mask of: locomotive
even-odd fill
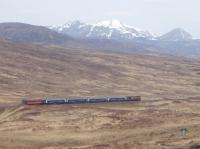
[[[66,98],[50,99],[39,99],[27,100],[23,100],[22,102],[27,105],[42,105],[59,104],[65,104],[82,103],[93,103],[110,102],[120,102],[137,101],[141,101],[141,97],[139,96],[117,96],[115,97],[111,97],[95,98]]]

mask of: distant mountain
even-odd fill
[[[124,52],[130,52],[130,51],[134,53],[137,52],[143,52],[143,54],[145,50],[143,46],[139,44],[135,44],[135,43],[128,44],[121,42],[117,42],[113,40],[109,39],[87,39],[89,38],[76,39],[68,35],[62,34],[42,26],[38,26],[34,25],[19,23],[0,23],[0,38],[8,40],[19,43],[32,44],[41,44],[52,45],[54,44],[62,46],[68,48],[94,49],[103,50],[117,51]]]
[[[57,45],[62,46],[68,48],[93,49],[103,50],[108,51],[113,51],[133,53],[163,53],[173,55],[183,56],[188,57],[200,57],[200,40],[193,39],[191,35],[182,29],[175,29],[166,34],[159,37],[153,36],[150,32],[146,31],[126,25],[116,20],[112,20],[110,21],[105,21],[95,24],[91,24],[83,23],[79,21],[74,21],[66,24],[62,26],[47,27],[31,25],[27,24],[19,23],[0,23],[0,38],[20,43],[28,43],[52,45]]]
[[[132,41],[130,40],[135,40],[135,41],[143,39],[144,40],[152,40],[173,41],[184,41],[193,40],[192,35],[191,35],[183,29],[179,28],[174,29],[171,31],[161,36],[156,36],[149,32],[129,25],[124,24],[117,20],[108,20],[93,24],[86,23],[79,21],[70,21],[63,25],[53,26],[48,27],[53,30],[66,35],[69,35],[76,38],[89,39],[108,39],[121,41],[126,40]]]
[[[169,41],[185,41],[192,40],[192,35],[187,32],[183,29],[179,28],[177,28],[159,37],[160,40]]]
[[[73,37],[92,39],[103,39],[122,40],[132,40],[138,38],[142,39],[146,39],[151,40],[155,38],[150,32],[146,31],[130,26],[124,24],[117,20],[105,20],[107,21],[103,21],[96,24],[91,24],[85,23],[78,21],[72,21],[67,23],[63,25],[57,26],[51,26],[50,29],[52,29],[60,33],[61,33],[69,35]]]
[[[0,38],[8,39],[9,40],[20,43],[34,43],[53,44],[59,44],[66,43],[66,41],[72,40],[74,39],[66,35],[60,34],[54,31],[42,26],[37,26],[28,24],[20,23],[0,23]]]

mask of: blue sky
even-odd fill
[[[165,33],[174,28],[179,27],[183,28],[192,34],[196,37],[200,38],[200,0],[0,0],[0,22],[21,22],[39,25],[53,25],[62,24],[70,20],[81,20],[86,22],[95,23],[104,20],[113,19],[117,19],[121,21],[126,24],[131,25],[143,29],[151,31],[152,33],[161,34]]]

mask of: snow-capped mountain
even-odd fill
[[[162,36],[156,37],[148,32],[132,27],[125,25],[118,21],[114,20],[110,21],[104,21],[96,24],[92,24],[82,23],[80,21],[76,21],[70,22],[62,26],[50,27],[58,32],[56,32],[51,30],[45,27],[21,23],[0,23],[0,38],[4,39],[19,43],[32,44],[58,45],[63,46],[69,48],[75,48],[105,50],[117,51],[124,52],[146,53],[150,52],[166,53],[172,55],[184,56],[189,57],[200,57],[200,39],[195,39],[188,33],[182,29],[175,29],[168,33]],[[70,36],[78,37],[80,39],[73,38]],[[72,36],[64,35],[68,34]]]
[[[91,24],[85,23],[78,21],[72,21],[60,26],[53,26],[49,28],[52,29],[60,33],[66,34],[71,36],[80,38],[99,39],[105,39],[124,40],[130,40],[138,38],[141,39],[145,39],[152,40],[156,38],[150,32],[146,31],[127,25],[124,24],[117,20],[105,20],[107,21],[103,21],[96,24]]]
[[[181,28],[178,28],[174,29],[171,31],[159,37],[160,40],[169,41],[185,41],[192,40],[193,36],[192,38],[192,35],[185,31],[185,30]]]
[[[160,36],[156,36],[147,31],[143,30],[124,24],[117,20],[108,20],[104,21],[94,24],[85,23],[78,21],[72,21],[60,26],[53,26],[49,28],[62,34],[68,35],[74,37],[75,40],[77,38],[85,40],[80,40],[90,48],[92,49],[109,50],[109,49],[122,52],[149,51],[153,52],[166,53],[172,55],[184,56],[189,57],[200,57],[200,40],[194,39],[189,33],[182,29],[177,28],[165,34]]]

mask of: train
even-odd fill
[[[139,96],[117,96],[115,97],[109,97],[93,98],[95,97],[91,98],[63,98],[53,99],[49,98],[45,99],[40,99],[26,100],[22,100],[23,104],[30,105],[43,105],[60,104],[67,104],[84,103],[94,103],[111,102],[120,102],[137,101],[141,101],[141,97]]]

